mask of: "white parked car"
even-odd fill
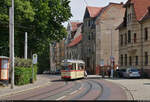
[[[137,68],[127,68],[125,72],[123,74],[124,77],[129,78],[136,78],[137,76],[137,78],[141,77],[140,72]]]

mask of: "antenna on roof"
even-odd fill
[[[84,0],[84,1],[86,5],[87,7],[88,5],[88,4],[86,0]]]

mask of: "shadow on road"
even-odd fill
[[[63,82],[65,81],[60,79],[58,80],[51,80],[51,82]]]

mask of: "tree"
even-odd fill
[[[39,67],[43,69],[49,66],[49,59],[48,61],[49,55],[49,43],[54,41],[58,41],[65,37],[67,33],[65,28],[63,27],[62,23],[66,21],[71,17],[71,13],[69,5],[70,0],[15,0],[15,56],[22,57],[24,56],[24,33],[28,31],[28,51],[30,59],[33,53],[37,53],[38,54],[39,62]],[[7,56],[9,55],[9,48],[8,50],[9,39],[8,22],[9,18],[8,14],[10,13],[8,11],[11,3],[9,2],[12,0],[1,0],[0,3],[0,52],[1,54]],[[43,62],[47,62],[47,64],[43,64]]]

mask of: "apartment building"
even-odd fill
[[[120,63],[119,61],[120,67],[120,68],[137,67],[135,68],[141,69],[142,72],[150,76],[150,64],[149,60],[150,56],[150,43],[149,45],[150,39],[150,34],[149,36],[150,28],[150,0],[129,0],[124,4],[124,8],[126,9],[125,13],[124,20],[117,29],[119,29],[119,57]]]
[[[82,31],[81,27],[82,29],[82,23],[81,23],[76,30],[76,32],[73,39],[72,40],[68,45],[67,48],[69,56],[68,58],[71,59],[81,60],[82,58],[82,43],[81,45],[82,41],[82,36],[81,29]]]
[[[102,7],[95,7],[87,6],[85,12],[83,20],[82,35],[83,33],[82,44],[82,50],[83,48],[82,52],[83,58],[82,58],[85,62],[87,72],[91,74],[95,74],[95,68],[96,62],[95,64],[96,58],[95,50],[96,48],[96,39],[95,41],[96,35],[96,27],[95,22],[96,18],[102,9]]]
[[[118,66],[119,56],[119,30],[115,30],[118,25],[123,21],[124,14],[125,12],[125,8],[123,8],[123,3],[110,3],[105,7],[103,7],[103,8],[99,14],[96,19],[96,53],[96,67],[100,67],[100,64],[102,60],[106,69],[106,70],[111,66]]]
[[[76,57],[80,55],[81,54],[77,55],[77,51],[81,52],[79,48],[77,48],[81,45],[80,44],[78,46],[78,42],[79,44],[81,40],[82,40],[82,36],[81,32],[82,24],[81,22],[75,22],[69,21],[71,22],[68,22],[67,30],[68,34],[65,42],[65,53],[66,59],[77,59],[82,57]]]

